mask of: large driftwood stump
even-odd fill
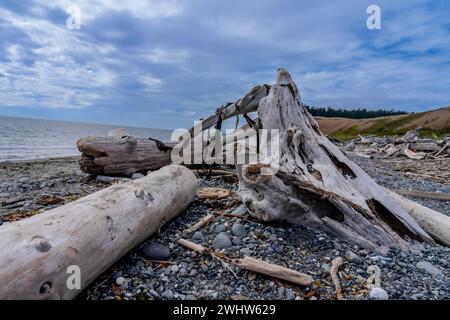
[[[173,166],[165,167],[141,179],[122,184],[115,185],[63,206],[23,220],[0,227],[0,299],[70,299],[74,297],[92,281],[131,249],[159,230],[163,225],[185,210],[195,197],[197,189],[197,181],[193,173],[184,166]],[[69,288],[66,283],[70,274],[66,273],[69,266],[78,266],[80,271],[81,289]]]
[[[272,161],[270,165],[261,163],[242,165],[237,167],[240,182],[239,193],[252,215],[264,220],[283,220],[322,230],[365,248],[378,249],[394,246],[402,248],[409,248],[404,236],[432,243],[432,238],[423,230],[400,204],[370,178],[361,168],[351,161],[321,133],[317,123],[302,104],[298,88],[287,71],[281,68],[278,72],[276,85],[271,86],[268,96],[259,101],[258,113],[261,129],[278,129],[280,138],[280,159],[276,163]],[[267,176],[261,172],[263,168],[274,173]]]

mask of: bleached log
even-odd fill
[[[243,203],[248,207],[250,214],[265,221],[276,220],[285,220],[327,232],[347,241],[368,249],[384,251],[386,247],[409,248],[409,244],[402,237],[406,236],[433,244],[432,239],[397,201],[386,192],[357,165],[349,159],[321,133],[317,123],[303,105],[297,87],[286,70],[279,69],[276,85],[272,86],[267,97],[262,99],[258,107],[258,116],[262,129],[279,129],[280,143],[280,158],[270,161],[268,166],[265,162],[236,166],[239,177],[239,194]]]
[[[406,210],[425,231],[429,234],[436,240],[450,247],[450,217],[406,198],[390,190],[383,188],[386,192]]]
[[[166,143],[162,144],[158,141],[153,140],[146,138],[140,138],[129,136],[117,136],[116,135],[106,137],[94,136],[78,139],[77,146],[82,155],[80,163],[80,167],[82,171],[90,174],[113,175],[121,175],[130,176],[134,173],[139,172],[147,173],[147,171],[151,171],[159,169],[171,163],[170,158],[170,148],[174,146],[174,143]]]
[[[112,186],[71,203],[26,219],[0,227],[0,299],[71,299],[83,290],[86,286],[125,254],[161,228],[167,222],[185,210],[195,197],[197,189],[197,180],[190,170],[182,166],[167,166],[143,178]],[[69,275],[65,272],[69,266],[77,266],[81,272],[80,289],[68,289],[67,282]]]

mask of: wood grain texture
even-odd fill
[[[264,169],[267,174],[262,174],[263,164],[259,163],[236,166],[239,177],[239,195],[253,216],[266,221],[275,220],[284,220],[324,231],[344,240],[372,250],[380,249],[384,251],[387,247],[409,248],[409,244],[402,237],[407,235],[411,238],[433,243],[432,239],[417,223],[403,207],[357,165],[346,157],[320,130],[317,123],[302,104],[298,89],[287,70],[279,69],[276,83],[271,88],[267,97],[261,99],[258,109],[258,116],[262,129],[279,129],[280,145],[280,158],[273,160],[269,159],[269,167]]]
[[[167,222],[185,210],[195,197],[197,189],[197,181],[191,170],[181,166],[168,166],[141,179],[122,184],[114,185],[71,203],[29,218],[0,227],[0,299],[71,299],[121,257],[161,228]],[[66,284],[67,278],[66,269],[72,265],[78,266],[81,271],[81,290],[69,290]]]

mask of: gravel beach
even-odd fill
[[[92,283],[77,299],[101,300],[154,299],[175,299],[184,300],[207,299],[282,299],[295,300],[336,299],[335,288],[330,276],[331,261],[340,255],[344,262],[338,271],[344,299],[411,299],[415,300],[450,299],[450,249],[439,245],[434,246],[413,242],[415,252],[401,252],[394,249],[383,255],[341,242],[326,234],[285,223],[262,223],[252,219],[236,197],[238,183],[218,179],[206,179],[199,177],[199,187],[219,187],[231,190],[234,196],[221,200],[195,200],[185,212],[162,228],[161,232],[130,252]],[[44,160],[0,163],[0,224],[10,223],[64,204],[109,186],[109,182],[101,182],[79,171],[77,157]],[[400,160],[396,162],[353,157],[352,159],[380,184],[391,189],[415,190],[450,193],[450,184],[446,178],[450,168],[450,159],[418,161],[413,164]],[[251,256],[305,273],[314,278],[314,285],[309,288],[304,288],[237,268],[207,256],[201,256],[177,244],[178,238],[184,238],[207,247],[219,249],[230,257]],[[450,216],[450,202],[410,198]],[[183,231],[208,213],[217,215],[213,222],[194,233],[187,233]],[[381,291],[370,291],[367,287],[367,280],[376,265],[379,271]],[[403,170],[409,164],[409,170]]]

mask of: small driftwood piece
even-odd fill
[[[185,232],[190,233],[194,232],[200,229],[215,219],[216,216],[212,214],[208,214],[202,218],[197,222],[193,225],[186,229]]]
[[[203,246],[184,239],[179,239],[178,243],[183,246],[200,254],[209,254],[232,263],[237,267],[258,273],[271,277],[287,281],[302,286],[310,286],[313,282],[313,278],[303,273],[281,266],[261,260],[245,256],[240,259],[232,259],[222,254],[218,255],[212,250]]]
[[[80,169],[84,172],[97,175],[108,175],[113,176],[118,175],[130,176],[134,173],[141,172],[145,174],[149,171],[157,170],[171,163],[170,154],[170,150],[176,144],[172,143],[163,143],[159,141],[146,138],[139,138],[131,136],[122,136],[124,137],[112,136],[103,137],[97,136],[92,136],[79,139],[77,142],[77,147],[82,154],[80,162]]]
[[[340,257],[336,257],[332,262],[330,273],[336,292],[336,296],[338,300],[342,300],[343,299],[342,288],[339,280],[339,276],[338,274],[339,268],[342,264],[344,260]]]
[[[373,250],[395,247],[409,249],[411,245],[402,238],[406,235],[417,240],[433,243],[432,239],[417,223],[403,207],[357,165],[346,157],[341,151],[322,134],[315,120],[302,104],[298,88],[287,71],[279,69],[276,84],[271,87],[268,95],[260,101],[257,111],[261,129],[278,130],[280,143],[278,147],[280,151],[280,159],[266,159],[260,162],[237,166],[239,181],[239,195],[243,203],[248,207],[250,214],[265,221],[282,220],[321,230],[361,247]]]
[[[221,188],[207,187],[203,187],[205,188],[200,189],[198,193],[198,199],[202,200],[211,199],[222,199],[230,197],[232,194],[232,192],[226,189]]]
[[[72,299],[103,272],[130,250],[156,232],[160,227],[185,210],[195,197],[198,182],[190,170],[182,166],[167,166],[143,178],[126,183],[114,185],[68,204],[32,217],[9,224],[0,226],[0,299],[40,300],[45,299]],[[69,266],[77,266],[80,271],[80,288],[69,288],[67,284],[71,273],[66,273]]]
[[[313,278],[303,273],[281,266],[258,259],[252,258],[247,256],[241,259],[234,259],[233,262],[238,267],[258,273],[271,277],[277,278],[283,280],[296,284],[303,286],[310,286],[313,282]]]

